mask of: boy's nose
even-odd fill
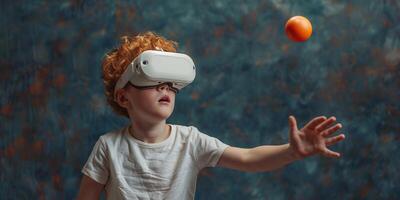
[[[162,84],[157,87],[159,91],[160,90],[161,91],[165,89],[169,90],[170,88],[169,84],[167,83],[163,83],[165,84]]]
[[[165,89],[168,91],[171,91],[175,93],[175,94],[179,92],[178,91],[176,88],[174,88],[172,83],[168,82],[166,83],[164,83],[157,86],[156,89],[159,91],[161,91]]]

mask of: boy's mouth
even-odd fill
[[[166,95],[163,96],[163,97],[159,99],[159,102],[165,102],[170,103],[170,97]]]

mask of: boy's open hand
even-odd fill
[[[331,135],[343,127],[340,123],[335,124],[337,118],[333,117],[327,118],[323,116],[317,117],[308,122],[304,127],[299,130],[298,129],[296,120],[294,116],[289,116],[290,134],[290,146],[298,158],[303,158],[315,154],[319,153],[325,156],[330,157],[336,158],[340,157],[340,153],[329,150],[327,147],[341,141],[345,139],[345,135],[343,134],[331,137]]]

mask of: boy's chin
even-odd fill
[[[160,120],[165,120],[171,116],[173,111],[174,110],[166,111],[168,110],[165,110],[158,112],[155,117]]]

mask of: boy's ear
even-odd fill
[[[116,97],[115,101],[122,107],[127,108],[129,101],[128,103],[128,99],[125,96],[125,91],[122,89],[120,89],[116,92],[115,99]]]

